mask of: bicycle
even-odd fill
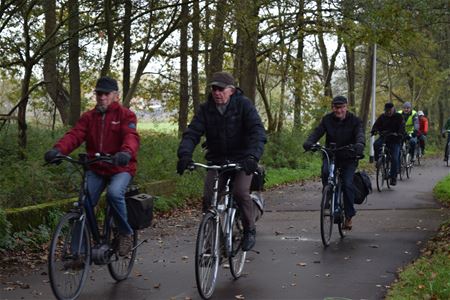
[[[117,281],[122,281],[128,277],[133,267],[137,249],[145,240],[138,243],[138,233],[134,229],[132,249],[129,254],[122,256],[118,255],[119,241],[119,232],[114,220],[112,209],[108,203],[106,205],[102,230],[100,231],[94,212],[90,205],[84,206],[88,199],[86,173],[90,164],[97,162],[112,163],[112,156],[98,155],[90,160],[86,154],[79,154],[79,160],[74,159],[70,156],[58,155],[51,163],[66,161],[82,168],[77,168],[82,177],[78,201],[74,203],[74,207],[61,218],[53,234],[49,251],[48,266],[51,289],[57,299],[76,299],[80,294],[92,263],[99,265],[107,265],[110,275]]]
[[[230,270],[233,277],[237,279],[241,276],[245,262],[246,252],[241,249],[243,238],[243,227],[239,209],[234,200],[231,191],[232,178],[229,176],[226,181],[223,193],[219,193],[219,180],[224,174],[238,171],[243,169],[239,163],[227,163],[223,165],[207,165],[194,162],[187,168],[192,171],[198,167],[215,171],[213,194],[209,208],[203,215],[198,231],[196,243],[195,258],[195,269],[197,289],[203,299],[209,299],[212,295],[215,289],[219,264],[222,264],[225,259],[228,259]]]
[[[381,192],[385,182],[387,188],[390,189],[390,174],[392,163],[392,159],[390,151],[386,143],[386,139],[391,136],[394,137],[399,135],[396,133],[386,133],[380,132],[380,136],[383,140],[382,145],[380,151],[380,155],[376,163],[376,173],[377,191]]]
[[[339,168],[336,167],[335,162],[335,154],[340,151],[354,151],[350,145],[337,148],[336,149],[335,144],[330,144],[330,148],[327,148],[318,144],[314,144],[310,150],[311,151],[321,150],[328,161],[328,176],[327,183],[324,187],[322,193],[322,197],[320,209],[320,225],[322,242],[325,247],[329,246],[332,234],[333,224],[337,224],[339,234],[343,239],[345,236],[345,232],[343,226],[344,218],[345,220],[342,184],[342,180]],[[363,158],[355,155],[355,159]]]
[[[422,154],[422,150],[419,139],[418,142],[415,148],[414,155],[415,159],[415,163],[419,166],[421,165],[421,159],[423,155]]]

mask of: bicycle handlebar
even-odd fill
[[[204,168],[208,170],[217,170],[219,171],[231,169],[236,170],[242,170],[242,168],[241,164],[237,163],[228,163],[221,165],[205,165],[207,164],[193,162],[186,168],[191,171],[192,171],[196,169],[198,167]]]
[[[112,164],[113,164],[113,157],[110,155],[103,155],[99,153],[96,153],[94,158],[90,159],[87,159],[87,154],[79,154],[79,159],[75,159],[70,156],[61,154],[58,155],[50,162],[47,164],[56,163],[57,163],[64,160],[69,162],[73,164],[79,164],[77,165],[87,166],[96,162],[101,162],[99,161],[106,162]]]
[[[341,151],[345,151],[346,150],[355,153],[355,159],[363,159],[364,157],[364,155],[356,155],[355,150],[353,147],[353,145],[346,145],[341,147],[335,148],[328,148],[317,143],[313,145],[309,151],[315,151],[319,150],[323,152],[329,157],[329,152],[334,153]]]

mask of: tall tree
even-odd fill
[[[69,124],[73,126],[78,120],[80,116],[81,110],[81,93],[80,78],[79,55],[79,15],[78,0],[68,0],[69,20],[68,27],[70,39],[69,40],[69,70],[70,92],[70,99],[71,99]]]
[[[195,112],[197,112],[198,106],[200,102],[199,75],[199,70],[198,72],[199,64],[199,58],[200,36],[200,15],[199,0],[193,0],[193,5],[192,28],[192,44],[191,67],[191,74],[192,96],[192,104]]]
[[[213,73],[219,71],[223,71],[223,65],[225,49],[224,26],[226,18],[229,12],[229,4],[227,4],[227,0],[218,0],[216,8],[215,15],[214,29],[212,34],[211,45],[210,58],[207,76],[208,83]]]
[[[132,8],[133,8],[131,0],[124,0],[124,10],[123,33],[123,54],[122,87],[122,95],[123,99],[127,94],[129,90],[130,86],[131,70],[130,63],[131,57],[130,59],[131,53],[131,26]]]
[[[187,127],[188,111],[189,102],[188,65],[188,34],[189,12],[188,0],[183,0],[182,5],[180,19],[181,17],[180,36],[180,87],[179,85],[180,91],[179,90],[180,97],[179,114],[178,123],[178,133],[180,137]]]

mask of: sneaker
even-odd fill
[[[253,248],[256,242],[255,235],[256,237],[256,231],[255,229],[251,229],[253,230],[244,231],[244,236],[242,246],[242,250],[244,251],[248,251]]]
[[[395,186],[397,182],[397,179],[395,178],[391,178],[390,181],[390,185]]]
[[[131,250],[133,243],[133,235],[131,234],[120,234],[119,239],[119,255],[122,256],[126,256]]]
[[[352,219],[351,217],[349,218],[345,218],[345,223],[344,221],[343,229],[347,230],[351,230],[352,228]]]

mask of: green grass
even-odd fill
[[[450,205],[450,174],[443,179],[437,183],[433,190],[433,193],[436,198],[437,199],[441,202],[447,205]]]
[[[404,268],[399,274],[399,279],[388,292],[386,299],[392,300],[415,299],[450,299],[450,221],[442,225],[437,235],[430,241],[422,252],[422,256],[413,263]],[[447,205],[450,203],[450,174],[438,182],[433,191],[434,195],[438,200]]]
[[[162,133],[176,133],[178,128],[176,124],[172,122],[166,121],[164,122],[138,122],[137,127],[139,131],[152,131]]]

